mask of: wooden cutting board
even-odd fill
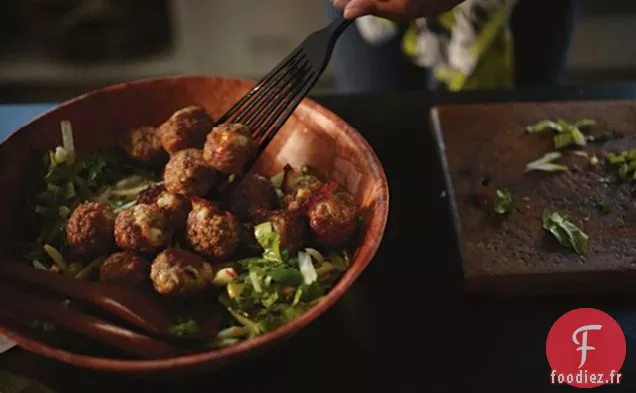
[[[575,101],[574,102],[522,103],[440,106],[432,110],[432,124],[445,165],[450,199],[453,206],[462,251],[466,288],[469,292],[488,294],[538,294],[636,291],[636,180],[620,180],[617,167],[604,163],[605,151],[615,152],[636,147],[636,101]],[[526,164],[555,149],[553,143],[554,130],[531,135],[526,130],[526,126],[548,119],[555,120],[560,118],[569,121],[592,119],[598,124],[581,130],[587,135],[597,135],[609,130],[618,138],[577,149],[562,149],[563,157],[557,161],[569,167],[567,172],[526,172]],[[561,244],[543,227],[542,216],[546,209],[559,212],[589,236],[585,250],[579,254]],[[494,210],[497,189],[508,189],[513,199],[514,210],[508,215],[497,214]],[[599,157],[601,163],[594,167],[578,150]],[[596,202],[607,203],[612,212],[603,211]]]

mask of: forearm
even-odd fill
[[[334,6],[344,11],[344,18],[352,19],[370,14],[394,20],[408,20],[442,13],[451,9],[464,0],[332,0]]]

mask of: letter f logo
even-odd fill
[[[580,327],[573,332],[572,338],[575,344],[580,345],[577,349],[577,351],[581,351],[581,362],[578,368],[580,368],[585,364],[586,360],[586,355],[588,350],[595,350],[595,348],[587,345],[588,340],[588,330],[600,330],[602,327],[602,325],[586,325]],[[582,332],[582,341],[578,342],[577,335]]]

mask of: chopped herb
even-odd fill
[[[94,260],[81,270],[75,275],[75,278],[80,279],[85,279],[89,278],[94,271],[99,270],[100,267],[104,260],[103,256]]]
[[[173,334],[181,337],[191,335],[198,333],[200,329],[198,324],[195,320],[189,319],[180,319],[174,324],[169,326],[169,331]]]
[[[511,213],[513,208],[513,201],[511,193],[505,189],[497,189],[496,193],[497,197],[494,209],[497,214],[506,215]]]
[[[617,137],[613,132],[609,131],[605,131],[597,135],[591,135],[587,137],[587,138],[589,142],[598,143],[602,143],[613,139]]]
[[[581,128],[593,126],[596,122],[588,119],[584,119],[569,123],[562,119],[558,119],[557,121],[545,120],[530,126],[526,127],[527,132],[534,133],[550,130],[553,130],[559,133],[553,139],[555,149],[561,149],[571,145],[583,146],[587,146],[587,139],[581,131]]]
[[[573,152],[574,155],[585,158],[588,158],[589,156],[587,152],[580,150],[578,150]]]
[[[606,154],[606,162],[611,165],[618,166],[618,176],[622,179],[627,179],[632,173],[632,179],[636,179],[636,149],[632,149],[619,152],[620,153],[608,152]]]
[[[38,269],[39,270],[49,270],[49,268],[37,259],[33,259],[32,263],[34,268]]]
[[[591,166],[597,166],[599,164],[599,160],[597,156],[592,156],[589,161]]]
[[[596,121],[589,119],[584,119],[576,121],[575,121],[572,126],[580,129],[581,128],[589,127],[593,126],[597,124]]]
[[[620,167],[618,173],[619,177],[622,179],[626,179],[628,174],[629,169],[629,165],[627,163],[623,163]]]
[[[569,221],[567,215],[563,215],[555,211],[546,210],[543,214],[542,221],[544,229],[548,231],[557,239],[560,244],[573,250],[577,253],[580,254],[586,247],[589,236],[576,226],[576,225]]]
[[[579,146],[584,146],[588,143],[586,143],[586,139],[582,132],[577,128],[570,130],[573,143]]]
[[[611,206],[610,205],[607,201],[599,199],[597,199],[594,201],[596,206],[605,214],[610,214],[612,210]]]
[[[620,164],[625,163],[626,159],[627,159],[627,155],[625,152],[618,154],[613,153],[609,151],[606,155],[606,157],[607,161],[612,165],[616,165]]]
[[[561,126],[556,122],[549,120],[544,120],[532,125],[526,127],[527,132],[531,133],[544,132],[542,131],[552,130],[561,131]]]
[[[552,172],[563,171],[567,171],[568,169],[566,166],[558,164],[552,162],[562,157],[562,154],[559,152],[551,152],[532,162],[531,162],[526,165],[526,172],[535,170]]]
[[[255,236],[258,242],[265,251],[263,258],[269,261],[282,263],[282,258],[279,246],[280,238],[279,234],[274,231],[271,222],[265,222],[254,227]]]
[[[561,133],[554,136],[553,139],[555,149],[560,149],[568,146],[574,143],[573,135],[565,133]]]

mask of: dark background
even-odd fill
[[[172,74],[209,74],[251,79],[258,79],[296,45],[308,33],[323,26],[327,21],[323,0],[270,0],[266,2],[254,0],[4,0],[0,6],[0,102],[60,101],[92,89],[127,80]],[[631,0],[582,0],[580,15],[576,22],[567,64],[566,83],[576,85],[607,82],[636,81],[636,48],[629,39],[635,36],[633,27],[636,23],[636,3]],[[535,26],[540,38],[542,25],[551,17],[550,8],[558,5],[560,0],[536,0],[537,5],[546,9],[542,16],[525,22]],[[334,92],[335,86],[329,69],[313,91],[320,93]],[[543,62],[540,57],[527,62]],[[541,45],[540,39],[534,44]]]

